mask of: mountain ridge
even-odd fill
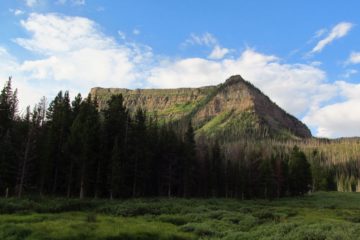
[[[311,133],[307,126],[281,108],[252,84],[244,79],[239,75],[234,75],[227,79],[224,83],[214,86],[207,86],[196,88],[154,89],[137,89],[133,90],[122,88],[92,88],[90,92],[91,96],[97,96],[100,110],[106,108],[106,103],[112,94],[122,94],[124,98],[124,104],[132,112],[139,107],[144,109],[151,115],[155,115],[161,120],[168,122],[185,122],[192,121],[198,135],[204,135],[210,137],[225,137],[229,142],[245,136],[251,136],[293,138],[307,138],[311,137]]]

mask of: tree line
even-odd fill
[[[132,112],[125,107],[122,95],[113,95],[107,103],[107,109],[99,111],[96,96],[90,95],[83,99],[79,93],[72,101],[68,92],[60,91],[48,106],[44,97],[34,108],[27,107],[25,114],[19,115],[18,110],[17,90],[13,90],[9,79],[0,93],[0,197],[36,195],[88,198],[108,198],[153,197],[161,196],[174,197],[206,197],[271,198],[305,194],[312,188],[313,178],[310,165],[305,154],[296,146],[289,151],[273,149],[267,154],[255,144],[250,146],[238,145],[229,148],[215,140],[208,139],[204,136],[197,136],[195,141],[195,131],[190,120],[182,134],[170,125],[158,122],[156,117],[139,108]]]

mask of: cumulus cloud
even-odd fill
[[[342,22],[333,27],[328,35],[317,43],[315,47],[312,49],[311,53],[317,53],[322,51],[325,47],[326,46],[335,40],[343,37],[346,36],[353,26],[353,24],[348,22]],[[322,30],[321,32],[320,30],[321,35],[323,34]]]
[[[19,38],[15,39],[16,43],[30,51],[46,55],[50,55],[73,51],[86,47],[91,48],[103,49],[116,46],[115,41],[111,38],[105,36],[98,30],[98,26],[92,21],[86,18],[78,17],[71,17],[54,14],[49,14],[43,15],[41,14],[31,13],[28,19],[21,21],[21,25],[30,33],[32,34],[31,38]]]
[[[352,52],[347,62],[351,64],[359,64],[360,62],[360,52]]]
[[[339,97],[346,98],[342,101],[330,104],[324,106],[309,112],[304,118],[303,121],[307,124],[316,128],[316,135],[323,137],[347,137],[360,136],[360,108],[358,107],[360,104],[360,84],[356,84],[348,83],[343,81],[339,81],[334,84],[337,88]]]
[[[344,102],[332,104],[319,109],[303,119],[306,124],[318,126],[315,134],[318,136],[334,138],[332,137],[351,137],[360,135],[360,128],[359,124],[360,120],[360,110],[358,106],[360,105],[360,100],[349,100]]]
[[[358,107],[360,103],[360,84],[347,83],[343,81],[339,81],[335,83],[338,90],[338,96],[344,98],[344,100],[336,103],[326,105],[309,113],[304,119],[305,123],[310,125],[317,126],[317,130],[316,135],[326,137],[341,137],[348,136],[346,137],[359,136],[360,134],[360,128],[359,124],[360,118],[360,111]]]
[[[38,56],[36,60],[28,60],[21,62],[13,60],[14,63],[11,69],[6,69],[2,72],[10,74],[15,73],[19,73],[18,79],[14,75],[14,79],[17,83],[19,78],[26,76],[27,81],[22,86],[19,93],[23,99],[29,99],[29,96],[25,96],[33,86],[39,85],[47,96],[56,94],[53,92],[63,89],[67,89],[71,90],[73,94],[80,92],[86,95],[91,87],[100,86],[109,87],[113,86],[118,87],[141,87],[140,76],[144,78],[143,69],[152,64],[148,63],[152,56],[152,50],[149,46],[128,42],[121,44],[117,43],[114,38],[104,35],[100,30],[96,23],[86,18],[78,17],[71,17],[55,14],[39,14],[33,13],[25,20],[21,21],[21,25],[31,35],[27,38],[18,38],[13,41]],[[39,99],[38,91],[34,91],[32,96],[36,95]],[[7,67],[11,61],[5,60]],[[26,102],[33,104],[36,102],[27,100]]]
[[[311,65],[297,64],[282,64],[279,58],[275,56],[262,54],[251,49],[246,49],[237,59],[225,59],[217,61],[200,58],[192,58],[170,61],[152,69],[149,79],[149,83],[156,87],[164,87],[168,88],[179,87],[197,87],[212,84],[218,84],[222,82],[231,75],[240,74],[262,90],[266,94],[278,104],[291,113],[296,115],[300,115],[306,112],[310,106],[315,106],[331,97],[334,93],[334,89],[325,82],[326,74],[320,69]]]
[[[37,14],[31,14],[27,20],[22,22],[23,27],[31,33],[32,37],[28,39],[16,39],[16,42],[28,50],[40,53],[48,57],[40,60],[26,61],[22,64],[21,69],[23,71],[29,72],[33,78],[42,79],[53,79],[56,81],[71,81],[75,84],[82,87],[88,88],[95,85],[109,86],[113,85],[122,86],[129,86],[135,82],[139,65],[151,56],[151,49],[147,47],[134,44],[120,45],[113,39],[103,34],[95,23],[87,18],[75,17],[69,17],[52,14],[43,15]]]

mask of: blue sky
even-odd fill
[[[69,89],[72,95],[78,92],[86,95],[92,87],[160,88],[189,87],[218,84],[233,74],[239,74],[257,86],[273,100],[287,111],[301,119],[311,128],[313,135],[329,137],[360,136],[360,41],[359,16],[360,3],[356,1],[238,1],[164,1],[59,0],[0,0],[0,85],[11,75],[18,90],[22,109],[29,104],[34,105],[43,95],[51,99],[60,89]]]

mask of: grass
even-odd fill
[[[297,198],[286,198],[272,201],[262,200],[250,200],[242,201],[230,199],[138,199],[118,201],[96,200],[86,200],[50,198],[0,199],[0,238],[5,240],[36,239],[70,239],[74,240],[87,239],[205,239],[224,239],[231,240],[240,239],[279,240],[283,239],[318,240],[335,240],[360,239],[360,194],[354,193],[320,192],[311,195]]]
[[[190,102],[190,101],[188,102],[179,104],[179,103],[174,104],[174,105],[169,107],[158,113],[159,116],[162,117],[170,117],[177,116],[178,118],[184,116],[184,115],[189,113],[196,105],[196,102]]]

